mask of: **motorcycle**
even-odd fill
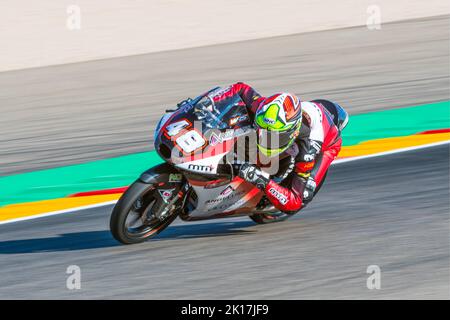
[[[110,218],[110,229],[114,238],[124,244],[133,244],[142,242],[155,236],[164,230],[178,217],[185,221],[195,221],[228,217],[249,216],[254,222],[261,224],[284,221],[291,216],[276,209],[266,198],[261,190],[238,176],[240,164],[246,161],[262,161],[251,157],[258,154],[255,147],[255,132],[245,104],[238,95],[227,96],[223,99],[224,91],[217,87],[193,99],[189,98],[179,103],[175,110],[167,110],[157,125],[154,138],[155,150],[164,161],[142,173],[138,179],[130,185],[115,205]],[[293,159],[286,157],[277,161],[276,166],[268,160],[260,167],[271,178],[281,183],[293,168]],[[330,112],[337,126],[343,130],[349,117],[343,109],[332,107]],[[321,100],[324,106],[331,105],[325,100]]]

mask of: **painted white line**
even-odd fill
[[[94,208],[115,204],[118,200],[114,200],[112,201],[102,202],[100,203],[89,205],[82,206],[68,209],[55,211],[46,213],[38,214],[9,220],[1,221],[0,220],[0,225],[16,222],[24,221],[29,220],[45,217],[57,215],[77,211]]]
[[[446,144],[450,143],[450,140],[445,140],[447,141],[442,141],[423,145],[410,147],[383,152],[367,155],[348,158],[334,160],[332,164],[338,164],[364,159],[388,155],[404,152],[427,148]]]
[[[104,202],[96,204],[77,207],[69,209],[56,211],[25,217],[3,221],[0,221],[0,225],[17,222],[29,220],[72,212],[88,209],[106,206],[108,205],[115,204],[117,200],[112,201]],[[418,146],[410,147],[384,152],[368,155],[344,159],[340,159],[333,161],[332,165],[337,164],[353,161],[376,157],[398,153],[415,150],[427,148],[446,144],[450,144],[450,140],[438,142]]]

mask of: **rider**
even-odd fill
[[[277,209],[287,213],[295,213],[311,200],[317,187],[322,183],[329,167],[340,151],[342,141],[338,127],[334,124],[332,119],[334,115],[330,113],[329,108],[342,109],[339,105],[325,100],[320,100],[311,102],[301,101],[294,95],[287,93],[276,94],[269,97],[263,97],[247,84],[238,81],[220,93],[222,98],[238,94],[247,106],[250,114],[254,117],[254,125],[257,131],[258,141],[257,145],[260,152],[270,158],[288,155],[293,159],[294,166],[286,178],[279,183],[267,177],[257,165],[246,163],[240,166],[239,176],[252,183],[265,192],[266,196]],[[272,145],[274,140],[277,140],[277,145]],[[329,106],[328,111],[324,105]]]

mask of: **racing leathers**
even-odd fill
[[[311,200],[317,187],[321,185],[329,167],[340,151],[342,141],[339,130],[333,122],[331,115],[321,102],[301,102],[302,114],[302,123],[299,134],[294,144],[280,155],[280,159],[284,157],[290,157],[293,161],[294,165],[291,172],[278,184],[274,179],[265,178],[258,166],[246,164],[241,167],[240,176],[253,183],[264,192],[269,201],[279,210],[288,213],[295,213]],[[252,117],[266,98],[260,95],[251,87],[244,83],[240,82],[232,85],[222,93],[222,98],[238,94],[247,106]]]

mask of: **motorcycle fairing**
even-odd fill
[[[239,177],[235,177],[230,183],[213,188],[208,188],[208,182],[203,182],[191,181],[191,186],[196,195],[187,200],[190,205],[185,212],[184,220],[196,220],[232,216],[242,214],[246,215],[254,211],[256,206],[262,198],[263,194],[260,190],[253,185]]]
[[[250,118],[245,105],[239,95],[229,96],[223,100],[217,100],[217,90],[195,99],[183,102],[178,109],[162,119],[158,125],[159,132],[155,135],[155,149],[162,158],[182,173],[189,183],[191,190],[187,205],[189,207],[181,217],[185,219],[203,219],[221,216],[227,216],[251,212],[263,196],[262,192],[253,185],[237,177],[230,177],[230,173],[225,174],[219,169],[229,166],[230,160],[225,158],[233,155],[234,148],[239,138],[249,135],[252,131]],[[216,183],[220,178],[224,181]],[[201,122],[200,126],[195,125]]]

